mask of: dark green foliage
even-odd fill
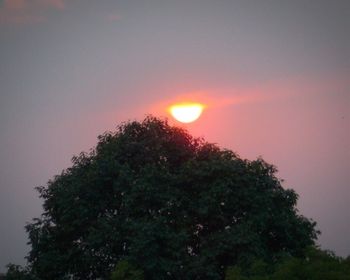
[[[107,133],[101,136],[95,149],[89,154],[83,153],[73,159],[73,165],[49,182],[47,186],[38,188],[40,195],[44,200],[44,214],[26,227],[32,248],[28,257],[33,273],[43,279],[63,279],[71,274],[77,279],[109,278],[112,270],[122,259],[142,269],[145,279],[223,279],[226,267],[233,264],[248,265],[252,259],[275,260],[286,254],[300,256],[305,247],[313,244],[316,237],[315,223],[298,214],[296,208],[297,195],[293,190],[284,190],[275,175],[277,169],[260,159],[254,161],[242,160],[234,153],[192,137],[183,129],[169,126],[166,121],[148,116],[143,122],[132,122],[121,125],[115,133]]]
[[[261,260],[254,261],[248,268],[244,269],[237,266],[228,267],[225,280],[306,280],[350,280],[350,267],[348,261],[336,256],[331,252],[327,251],[323,251],[314,247],[310,247],[305,253],[303,257],[298,258],[290,256],[282,259],[278,263],[268,264]]]
[[[144,276],[142,270],[138,269],[130,264],[130,263],[124,260],[119,262],[118,263],[115,269],[112,273],[111,280],[143,280]]]
[[[24,268],[22,266],[13,264],[9,264],[5,267],[7,268],[7,272],[4,278],[2,279],[11,280],[37,280],[37,278],[33,276],[30,272],[28,267]]]

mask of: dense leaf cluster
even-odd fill
[[[64,279],[72,276],[76,279],[107,279],[117,264],[124,260],[143,271],[145,279],[224,279],[227,266],[247,263],[256,258],[273,261],[284,255],[298,256],[306,246],[312,245],[316,237],[315,223],[298,214],[296,207],[297,196],[294,191],[282,188],[280,180],[275,176],[276,168],[261,159],[252,161],[244,160],[231,151],[221,149],[200,139],[194,138],[181,128],[170,126],[167,121],[148,116],[143,122],[130,122],[120,125],[117,130],[100,136],[96,148],[87,154],[83,153],[73,159],[73,165],[48,182],[47,186],[38,188],[43,204],[44,211],[42,216],[26,226],[32,248],[28,257],[32,272],[41,279]]]
[[[22,266],[10,263],[6,266],[7,270],[6,274],[4,276],[0,275],[0,280],[40,280],[33,274],[32,274],[29,267],[22,267]]]
[[[324,251],[314,247],[310,247],[306,249],[304,257],[298,257],[286,256],[278,261],[277,263],[270,264],[262,260],[256,260],[249,265],[251,266],[242,268],[238,266],[228,267],[225,280],[306,280],[350,280],[350,256],[345,259],[340,257],[335,256],[333,252],[329,251]]]

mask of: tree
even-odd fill
[[[13,280],[37,280],[37,278],[33,276],[30,272],[28,267],[23,268],[22,266],[10,263],[5,267],[7,268],[7,272],[3,279],[0,275],[0,279]]]
[[[118,263],[115,269],[112,273],[111,280],[142,280],[144,279],[143,272],[135,267],[131,265],[127,261],[123,260],[119,262]]]
[[[310,247],[305,250],[304,256],[298,258],[290,256],[286,256],[275,263],[269,265],[261,260],[255,260],[248,268],[242,269],[236,266],[227,268],[227,271],[225,280],[306,280],[304,279],[313,280],[350,280],[350,267],[347,262],[347,260],[336,256],[331,251],[323,251],[315,247]]]
[[[42,216],[26,226],[30,241],[31,249],[28,258],[33,273],[41,279],[61,279],[72,276],[76,279],[107,279],[117,263],[123,260],[143,271],[145,279],[223,279],[227,266],[237,264],[247,264],[255,258],[272,261],[285,254],[300,256],[305,247],[314,244],[317,234],[314,222],[300,215],[296,209],[297,195],[293,190],[282,188],[280,180],[275,176],[277,169],[260,158],[253,161],[244,160],[231,151],[222,149],[201,139],[194,138],[181,128],[170,126],[167,121],[150,116],[141,122],[130,122],[120,125],[115,132],[109,132],[99,136],[97,146],[89,153],[82,153],[72,159],[73,165],[49,181],[47,186],[37,188],[44,203]]]

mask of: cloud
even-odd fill
[[[42,22],[47,19],[47,13],[51,10],[62,10],[65,8],[65,4],[64,0],[4,0],[3,4],[0,7],[0,24],[26,24]]]

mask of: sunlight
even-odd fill
[[[180,122],[185,123],[190,123],[198,119],[202,113],[205,106],[203,104],[197,103],[179,103],[181,104],[177,104],[170,106],[169,110],[171,114],[174,118]]]

